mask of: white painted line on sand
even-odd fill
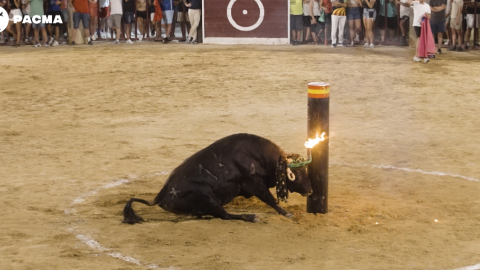
[[[434,171],[426,171],[418,169],[414,169],[399,167],[397,167],[389,165],[380,165],[358,164],[349,164],[342,162],[330,162],[330,164],[343,166],[356,167],[370,167],[382,169],[389,169],[405,171],[430,175],[445,176],[449,176],[475,182],[480,182],[480,180],[472,177],[463,176],[461,175],[442,172]]]

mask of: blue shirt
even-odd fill
[[[60,10],[60,5],[58,5],[56,4],[57,0],[49,0],[48,5],[48,10],[49,12],[54,11],[60,11],[61,9]]]
[[[161,0],[161,7],[162,11],[174,10],[173,0]]]

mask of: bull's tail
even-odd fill
[[[135,202],[139,202],[145,204],[149,206],[153,206],[159,203],[157,202],[158,195],[153,202],[149,202],[145,200],[136,198],[131,198],[127,203],[124,208],[123,213],[124,218],[123,223],[133,224],[138,223],[144,222],[144,219],[136,214],[133,209],[132,207],[132,203]]]

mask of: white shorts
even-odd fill
[[[22,17],[23,20],[23,16],[22,13],[20,9],[12,9],[14,10],[10,10],[9,16],[9,20],[12,21],[14,21],[14,16],[18,16]]]
[[[474,14],[467,14],[466,20],[467,22],[467,28],[474,28]],[[476,28],[480,27],[479,26],[479,24],[480,14],[477,14],[476,23]]]
[[[165,24],[172,24],[173,19],[174,15],[174,10],[169,10],[165,11],[162,11],[163,15],[163,17],[161,23],[163,24],[167,23]],[[165,21],[166,18],[166,23]]]

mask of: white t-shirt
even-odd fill
[[[450,13],[452,8],[452,2],[451,4],[450,0],[447,0],[447,4],[445,12],[446,12],[446,14]]]
[[[111,7],[110,14],[111,15],[119,14],[123,14],[122,4],[122,0],[110,0]]]
[[[413,5],[412,7],[414,11],[414,15],[413,26],[421,27],[422,18],[425,13],[431,14],[431,10],[429,5],[426,3],[421,4],[419,1],[412,1]]]
[[[400,5],[400,18],[404,17],[405,16],[409,17],[410,10],[409,7],[406,7],[402,5]],[[401,3],[408,3],[408,0],[400,0]]]

